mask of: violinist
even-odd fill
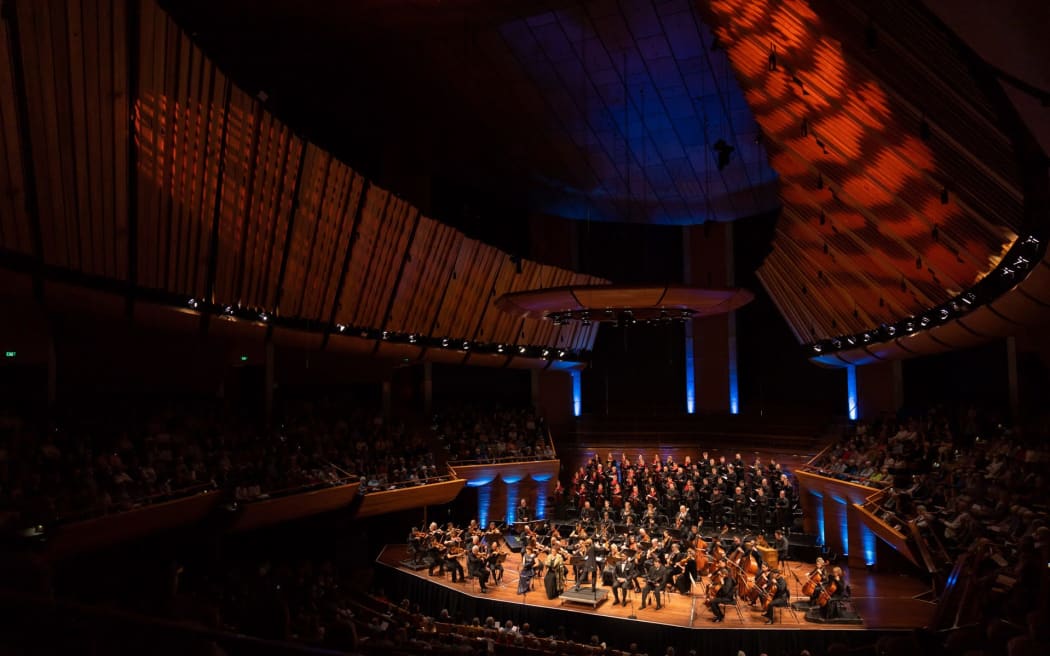
[[[689,511],[686,505],[679,505],[679,509],[674,520],[676,529],[682,529],[691,524],[691,519]]]
[[[491,578],[497,584],[501,584],[504,572],[504,568],[502,563],[506,556],[497,542],[490,550],[487,559],[486,567],[491,574]],[[528,549],[525,550],[527,555]]]
[[[772,569],[768,575],[769,584],[764,592],[763,599],[765,610],[763,614],[766,618],[766,624],[774,624],[774,609],[777,607],[786,607],[790,601],[790,592],[788,588],[787,583],[779,569]]]
[[[736,605],[736,581],[730,574],[728,568],[723,568],[712,574],[712,583],[708,591],[709,599],[708,604],[714,615],[713,622],[723,622],[725,615],[722,605]]]
[[[477,577],[480,587],[481,592],[487,592],[487,582],[489,578],[489,571],[486,566],[486,554],[483,553],[480,546],[475,543],[467,553],[467,567],[468,575]]]

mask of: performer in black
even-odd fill
[[[772,582],[766,591],[766,595],[772,595],[772,599],[769,603],[764,614],[767,624],[774,624],[774,609],[777,607],[787,607],[790,601],[790,592],[788,588],[786,580],[778,569],[773,569],[769,572],[768,576],[772,578]]]
[[[774,538],[771,546],[776,550],[778,557],[778,562],[784,562],[788,560],[789,552],[789,543],[782,530],[777,529],[774,533]]]
[[[455,583],[465,579],[463,567],[459,561],[459,557],[461,549],[450,546],[450,541],[445,543],[444,558],[444,566],[445,570],[451,572],[452,576],[452,582]]]
[[[827,619],[833,619],[841,615],[841,603],[845,593],[846,582],[845,581],[843,571],[840,567],[836,566],[832,568],[825,586],[831,597],[822,608],[822,615]]]
[[[668,574],[668,570],[660,558],[656,558],[646,574],[646,584],[642,592],[642,600],[640,608],[645,609],[647,605],[647,600],[650,593],[654,593],[656,610],[662,609],[661,594],[666,582]]]
[[[535,569],[537,561],[537,554],[535,549],[531,545],[525,549],[525,555],[519,575],[517,594],[521,595],[525,594],[531,587],[531,582],[535,575]]]
[[[491,574],[491,578],[497,584],[501,584],[504,572],[504,567],[502,563],[506,554],[499,547],[491,547],[486,560],[486,566]]]
[[[736,605],[736,581],[731,575],[730,577],[728,568],[723,568],[720,572],[721,585],[715,594],[708,603],[714,615],[713,621],[717,623],[724,621],[725,614],[722,608],[723,605]]]
[[[819,598],[828,582],[828,572],[823,558],[817,557],[814,570],[810,573],[809,580],[816,581],[819,575],[819,583],[816,584],[815,588],[810,597],[809,603],[810,607],[817,606]]]
[[[532,520],[533,516],[532,509],[528,506],[527,499],[521,498],[516,510],[515,521],[520,522],[528,522]]]
[[[487,592],[486,586],[489,576],[489,572],[486,566],[485,559],[481,556],[479,545],[474,545],[467,553],[467,567],[468,575],[477,577],[480,587],[481,592]]]
[[[586,583],[590,577],[591,584],[593,592],[596,588],[598,574],[597,569],[597,556],[593,542],[589,537],[582,543],[581,550],[577,555],[583,557],[583,561],[576,567],[576,580],[574,590],[579,591],[582,583]]]
[[[620,604],[626,606],[628,592],[633,586],[633,582],[635,574],[632,558],[625,557],[614,567],[614,577],[612,585],[614,600],[613,605]]]

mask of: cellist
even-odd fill
[[[790,592],[785,579],[779,569],[773,569],[768,573],[769,584],[765,591],[764,598],[764,610],[763,614],[766,618],[766,624],[774,624],[774,607],[786,607],[790,601]]]
[[[810,594],[809,606],[817,606],[820,595],[823,590],[823,583],[827,581],[828,575],[826,568],[826,564],[823,558],[819,557],[816,560],[815,568],[809,573],[808,580],[803,587],[803,594]]]

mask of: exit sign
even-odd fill
[[[18,352],[14,351],[5,351],[4,356],[5,354],[5,358],[15,358]]]

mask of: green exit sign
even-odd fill
[[[5,358],[15,358],[18,352],[14,351],[5,351],[4,356],[5,354]]]
[[[248,356],[244,355],[241,355],[240,358],[241,361],[244,362],[248,360]]]

